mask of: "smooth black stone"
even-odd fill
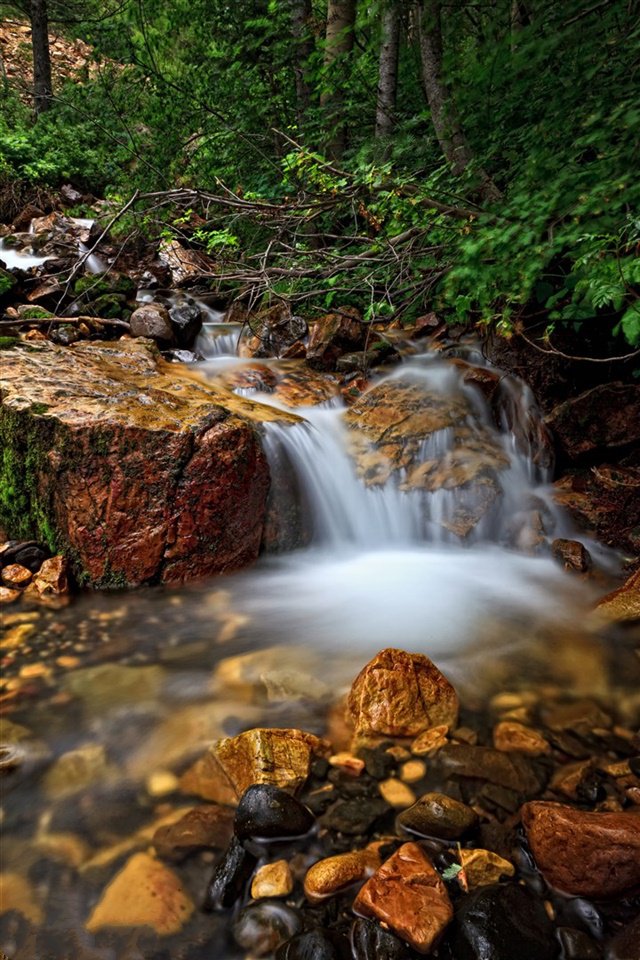
[[[16,563],[28,569],[33,573],[37,572],[40,568],[45,559],[51,555],[49,551],[34,541],[15,541],[0,556],[0,563],[4,566]]]
[[[552,960],[558,956],[558,944],[554,934],[554,928],[546,913],[543,902],[526,888],[515,884],[497,884],[483,887],[463,899],[456,912],[451,947],[456,960],[533,960]]]
[[[234,824],[235,833],[240,840],[255,839],[272,839],[296,837],[306,835],[314,824],[315,819],[311,811],[290,794],[272,785],[261,784],[249,787],[242,797],[237,809]]]
[[[559,927],[557,932],[559,941],[561,946],[561,960],[602,960],[603,953],[600,945],[596,942],[583,931],[567,927]]]
[[[202,909],[209,911],[232,906],[241,895],[247,882],[251,875],[257,862],[256,858],[252,854],[245,850],[241,843],[234,837],[221,860],[217,864],[208,887]]]
[[[352,956],[349,945],[345,938],[331,931],[318,929],[309,931],[294,937],[279,947],[275,954],[275,960],[346,960]]]
[[[184,347],[189,348],[202,327],[202,318],[201,311],[198,305],[194,303],[185,302],[176,304],[169,309],[169,314],[173,330],[180,347]]]
[[[351,931],[351,941],[354,960],[406,960],[413,955],[404,943],[394,935],[385,930],[372,920],[359,919],[354,922]]]
[[[382,798],[370,798],[363,797],[356,799],[339,801],[322,817],[322,823],[324,827],[350,835],[357,835],[366,834],[374,825],[380,819],[392,809]]]
[[[362,748],[359,752],[359,756],[365,763],[365,771],[372,777],[377,780],[384,780],[390,777],[396,768],[397,762],[392,755],[382,748]]]
[[[259,957],[270,955],[283,943],[299,933],[302,928],[302,921],[298,912],[277,901],[264,900],[247,906],[238,915],[233,925],[232,931],[235,942],[252,956]]]

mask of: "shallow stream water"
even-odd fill
[[[144,934],[90,936],[83,925],[106,882],[126,855],[149,844],[148,826],[190,801],[177,792],[177,777],[210,740],[256,726],[297,727],[325,735],[328,705],[336,701],[365,662],[385,646],[428,654],[455,683],[468,710],[480,707],[497,691],[534,686],[586,695],[623,697],[634,678],[622,676],[615,632],[605,631],[589,612],[616,567],[616,557],[589,543],[602,574],[595,586],[565,572],[551,559],[544,542],[573,532],[549,494],[552,466],[540,456],[535,403],[524,385],[505,377],[496,413],[474,385],[465,382],[452,356],[415,353],[401,366],[376,379],[408,384],[462,410],[462,432],[446,425],[419,447],[413,467],[431,463],[459,468],[454,452],[496,457],[497,498],[462,539],[456,532],[460,518],[475,514],[475,495],[442,479],[433,488],[411,487],[405,466],[384,485],[368,485],[356,473],[348,428],[342,401],[294,410],[304,421],[290,426],[267,425],[264,439],[277,500],[296,494],[307,537],[306,547],[265,556],[252,569],[190,588],[142,590],[129,594],[80,597],[66,609],[15,612],[7,617],[7,631],[24,630],[19,657],[9,657],[4,703],[8,720],[27,729],[15,747],[19,761],[3,780],[4,872],[28,878],[32,925],[9,914],[0,920],[0,946],[12,959],[171,960],[220,960],[234,956],[221,919],[197,915],[179,936],[160,943]],[[214,315],[201,341],[202,371],[212,379],[245,364],[234,356],[240,328],[227,329]],[[212,859],[207,853],[189,863],[181,875],[195,902],[200,902]],[[93,759],[61,782],[55,768],[61,756],[88,748]],[[545,527],[537,552],[532,550],[531,522],[542,515]],[[481,357],[470,347],[464,356],[482,365]],[[259,394],[257,400],[278,403],[277,396]]]

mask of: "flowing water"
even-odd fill
[[[263,438],[273,477],[272,509],[279,516],[295,514],[299,547],[265,555],[252,569],[184,590],[150,589],[117,596],[84,596],[65,609],[18,616],[8,629],[28,628],[13,693],[9,692],[10,721],[28,729],[17,745],[21,763],[6,781],[3,815],[8,834],[3,870],[28,877],[35,902],[30,915],[50,958],[164,959],[170,956],[222,960],[228,948],[181,953],[177,944],[209,942],[220,921],[198,916],[167,948],[145,938],[93,939],[83,926],[106,881],[128,853],[149,844],[148,825],[187,800],[175,793],[176,777],[211,739],[258,725],[293,726],[324,733],[327,704],[341,693],[366,660],[386,645],[426,653],[448,673],[471,705],[506,687],[551,680],[581,694],[601,692],[608,668],[606,645],[587,615],[596,591],[558,568],[545,545],[572,530],[548,492],[552,469],[538,411],[525,385],[503,376],[491,403],[466,372],[488,369],[473,346],[447,355],[411,353],[404,365],[377,377],[369,393],[349,409],[339,399],[296,409],[300,423],[266,425]],[[240,375],[248,364],[235,356],[241,332],[212,310],[197,345],[204,372],[211,377]],[[0,947],[15,960],[30,957],[28,924],[0,922]],[[61,755],[94,750],[89,772],[79,760],[74,779],[61,782],[56,770]],[[198,903],[211,862],[204,856],[182,876]],[[401,424],[384,421],[384,396],[409,398]],[[615,568],[613,556],[589,544],[603,568]],[[255,393],[262,402],[285,406],[276,388],[273,394]],[[277,373],[281,364],[268,360],[264,368]]]

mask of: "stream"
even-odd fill
[[[370,390],[428,398],[443,424],[418,443],[419,419],[413,432],[382,431],[397,462],[384,476],[385,458],[363,445],[359,422],[339,397],[294,411],[303,422],[264,425],[264,447],[271,466],[274,505],[281,516],[293,509],[304,532],[305,545],[264,555],[252,569],[182,589],[150,588],[124,594],[79,596],[68,608],[9,614],[7,630],[22,630],[28,641],[13,669],[22,692],[1,722],[18,725],[12,766],[3,783],[4,872],[29,878],[24,916],[14,911],[0,918],[0,948],[13,960],[169,960],[222,960],[250,956],[230,943],[224,918],[196,913],[179,935],[158,942],[150,933],[87,933],[85,921],[109,877],[131,851],[149,847],[151,825],[192,803],[178,791],[178,776],[211,740],[257,726],[295,727],[325,735],[327,708],[344,693],[362,666],[383,647],[393,646],[432,657],[454,684],[468,709],[480,709],[501,690],[564,688],[574,696],[618,696],[636,682],[615,655],[616,633],[602,627],[589,612],[619,566],[614,553],[585,540],[599,571],[597,585],[562,571],[544,544],[576,533],[550,494],[553,464],[545,453],[538,412],[529,390],[513,377],[503,377],[493,406],[464,371],[489,368],[472,342],[447,352],[411,350],[400,365],[379,374]],[[198,343],[203,375],[226,382],[248,368],[285,369],[279,361],[246,361],[235,354],[242,330],[211,309]],[[180,877],[198,905],[213,859],[207,851],[187,862]],[[242,384],[237,390],[263,403],[286,407],[279,397]],[[459,473],[472,469],[476,484],[460,484]],[[410,464],[402,451],[413,444]],[[360,417],[373,416],[365,402]]]

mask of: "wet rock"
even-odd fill
[[[28,880],[19,874],[12,872],[1,872],[0,877],[0,913],[4,914],[15,910],[28,920],[37,925],[43,922],[44,914],[34,890]]]
[[[150,926],[160,937],[175,934],[183,927],[194,911],[194,904],[184,890],[178,878],[169,868],[145,853],[135,853],[111,881],[93,910],[86,925],[88,931],[94,933],[106,927]]]
[[[0,557],[0,561],[3,565],[16,564],[25,567],[33,573],[37,572],[50,554],[45,548],[34,541],[29,541],[25,542],[11,542],[2,553]]]
[[[608,620],[620,622],[629,621],[640,619],[640,568],[625,581],[623,586],[602,598],[596,606],[596,612]]]
[[[278,948],[275,954],[275,960],[350,960],[351,956],[348,941],[340,935],[329,930],[315,929],[295,936]]]
[[[251,898],[256,899],[286,897],[292,892],[294,883],[289,863],[285,860],[280,860],[264,865],[257,870],[251,885]]]
[[[202,327],[202,316],[200,308],[197,303],[185,301],[173,305],[169,310],[169,316],[173,333],[178,345],[183,348],[190,348],[193,344]]]
[[[159,264],[170,271],[171,281],[171,286],[179,286],[187,283],[210,271],[212,264],[203,254],[185,247],[178,240],[172,240],[163,244],[158,254]]]
[[[304,894],[311,903],[317,903],[337,894],[372,875],[375,870],[380,866],[380,856],[375,848],[364,849],[336,855],[319,861],[308,870],[304,880]]]
[[[3,404],[2,415],[6,481],[23,493],[34,514],[26,515],[19,496],[2,506],[0,521],[9,526],[49,523],[67,556],[74,557],[73,572],[79,581],[110,587],[141,583],[155,578],[174,583],[242,566],[258,555],[265,516],[270,472],[251,418],[289,417],[195,380],[172,365],[164,363],[146,342],[132,340],[113,343],[82,343],[65,352],[47,342],[12,348],[2,369]],[[37,490],[37,516],[32,500],[32,490]]]
[[[640,385],[613,382],[599,385],[556,406],[546,420],[547,424],[554,433],[566,455],[572,459],[587,454],[603,453],[637,443],[640,439]]]
[[[448,725],[438,725],[423,731],[411,744],[411,752],[417,756],[425,756],[437,751],[449,741],[447,736],[449,729]]]
[[[109,762],[103,745],[90,743],[61,755],[50,768],[45,775],[43,782],[45,791],[49,797],[61,797],[73,793],[98,782],[103,782],[115,775],[115,769]]]
[[[355,727],[356,737],[414,737],[422,731],[437,724],[456,725],[458,713],[458,699],[454,688],[428,657],[418,654],[411,654],[388,647],[366,665],[353,682],[348,700],[348,711]]]
[[[590,554],[583,544],[578,541],[560,538],[554,540],[551,545],[552,554],[557,561],[567,570],[582,573],[588,572],[592,566],[592,560]]]
[[[530,846],[538,867],[547,881],[553,886],[566,893],[596,899],[603,899],[632,894],[640,890],[640,813],[625,812],[615,813],[588,812],[561,804],[541,801],[526,803],[522,810],[522,820]]]
[[[253,839],[272,839],[302,836],[310,830],[314,823],[313,814],[292,795],[270,784],[264,783],[250,786],[243,795],[237,807],[234,825],[235,834],[240,840]]]
[[[44,561],[41,567],[34,578],[34,585],[40,597],[59,596],[69,593],[69,588],[67,566],[67,561],[63,556],[59,555]]]
[[[571,470],[554,484],[554,500],[568,512],[570,516],[579,527],[594,534],[598,540],[615,548],[627,551],[632,555],[640,555],[640,467],[601,465],[596,468],[590,468]]]
[[[164,344],[169,345],[175,342],[173,329],[168,311],[161,303],[147,303],[135,310],[130,317],[131,334],[135,337],[146,337],[160,342]]]
[[[326,315],[318,320],[312,328],[307,349],[307,361],[312,368],[326,370],[335,369],[336,362],[342,354],[362,348],[366,338],[367,329],[358,310],[351,307],[346,307],[340,311]]]
[[[588,934],[581,930],[567,927],[559,927],[557,931],[558,939],[560,943],[562,960],[602,960],[603,954],[600,944],[593,940]]]
[[[441,793],[427,793],[421,797],[408,809],[399,814],[396,822],[405,830],[423,837],[431,836],[443,839],[458,839],[473,829],[478,824],[478,817],[474,810],[461,802]]]
[[[193,793],[207,799],[224,803],[236,803],[248,788],[255,784],[267,783],[294,792],[300,788],[309,775],[311,760],[314,755],[329,756],[331,752],[329,745],[319,738],[299,730],[291,729],[265,729],[260,728],[247,731],[233,738],[217,741],[201,759],[182,776],[181,788],[184,792]]]
[[[233,811],[228,808],[216,805],[197,806],[174,823],[161,826],[155,832],[152,842],[159,857],[173,861],[180,861],[199,849],[225,849],[233,834]]]
[[[239,946],[248,952],[251,957],[264,957],[272,954],[282,944],[299,932],[302,926],[302,921],[298,913],[289,907],[278,903],[261,903],[248,905],[241,911],[233,924],[232,931],[234,939]]]
[[[608,942],[605,956],[605,960],[640,960],[640,913],[636,918],[629,923]]]
[[[354,960],[373,960],[405,960],[409,957],[409,953],[404,943],[387,930],[383,929],[379,924],[367,919],[359,918],[354,923],[351,930],[351,940]]]
[[[437,944],[453,917],[453,909],[444,884],[425,852],[416,843],[407,843],[399,848],[362,887],[353,905],[354,912],[363,916],[379,920],[420,953],[429,953]]]
[[[437,755],[437,761],[446,776],[482,781],[505,788],[525,797],[537,795],[544,785],[545,777],[526,757],[516,754],[507,754],[488,747],[451,744],[442,748]]]
[[[255,856],[247,851],[234,836],[222,858],[217,865],[208,886],[203,907],[206,910],[210,911],[218,909],[231,907],[242,894],[257,862]]]
[[[21,594],[20,590],[9,588],[4,586],[0,586],[0,605],[11,604],[20,598]]]
[[[30,570],[18,564],[11,564],[2,568],[2,580],[5,586],[10,588],[17,589],[25,587],[32,579],[32,574]]]
[[[595,701],[588,699],[581,699],[565,703],[557,703],[541,707],[541,717],[544,724],[550,731],[575,733],[588,737],[594,729],[601,728],[606,729],[612,727],[612,718],[600,708]]]
[[[481,886],[494,884],[505,877],[512,877],[515,873],[515,868],[508,860],[491,851],[480,848],[470,849],[461,848],[458,852],[459,861],[464,873],[464,878],[467,890],[472,890]]]
[[[384,800],[393,808],[402,810],[412,805],[416,799],[414,792],[407,785],[397,778],[390,778],[380,783],[379,787],[380,793]]]
[[[307,334],[307,325],[303,318],[293,315],[288,304],[281,303],[261,311],[257,316],[251,318],[250,325],[253,335],[249,344],[249,351],[250,355],[257,358],[291,356],[293,347],[298,345],[302,346],[302,357],[305,352],[302,340]]]
[[[510,752],[514,751],[532,756],[539,756],[551,753],[551,748],[547,740],[537,731],[518,722],[505,720],[499,723],[494,727],[493,734],[494,747],[498,750],[504,752]]]
[[[361,797],[347,800],[339,800],[322,816],[322,827],[334,830],[349,836],[354,836],[367,834],[379,820],[387,814],[391,808],[385,800],[381,798]]]
[[[453,954],[457,960],[552,960],[558,955],[553,926],[547,915],[542,901],[526,888],[513,884],[484,887],[464,898],[457,909],[451,944]]]

